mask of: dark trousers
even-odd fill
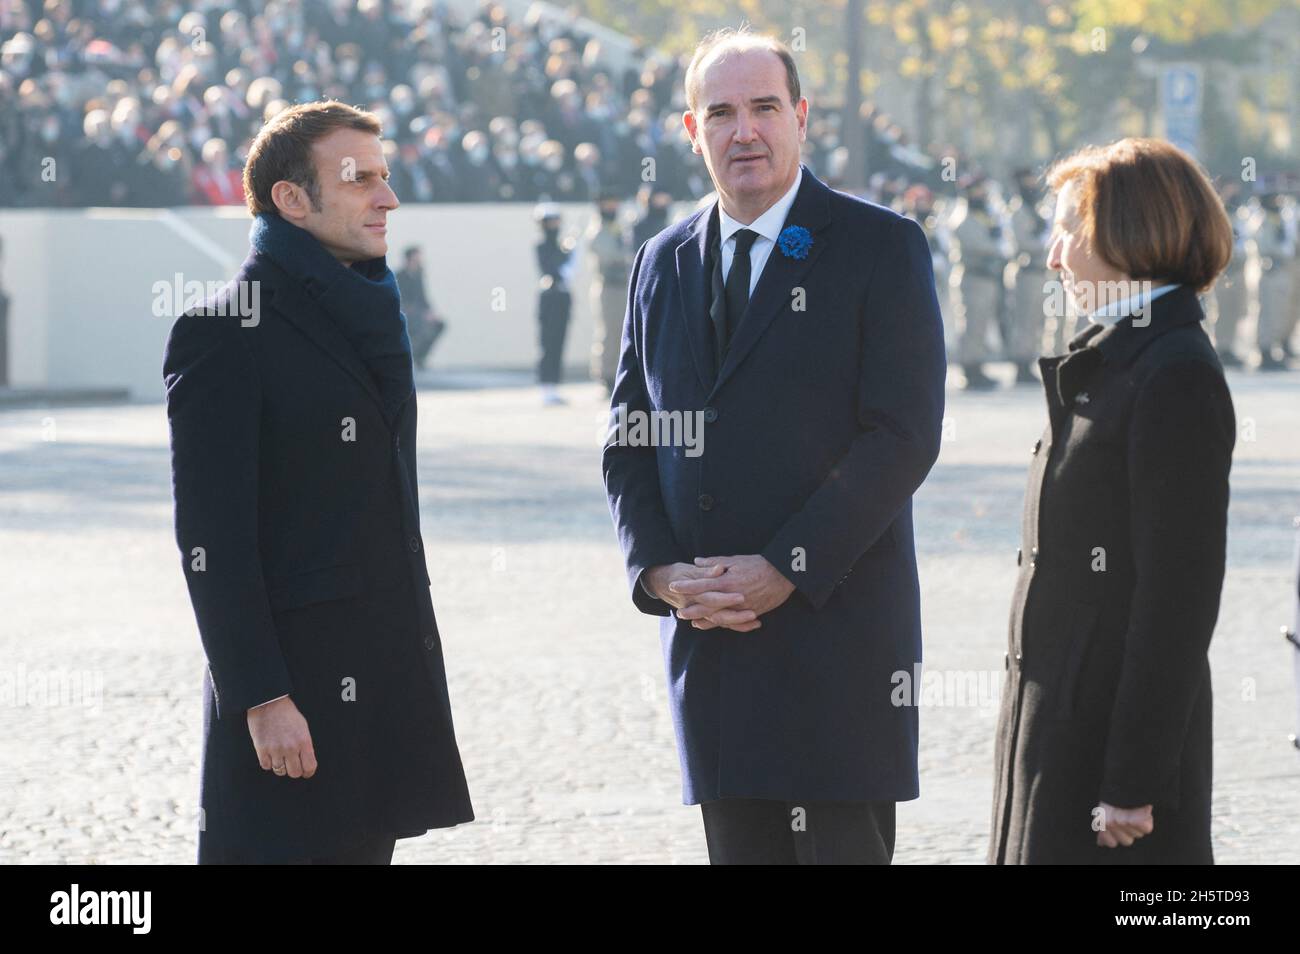
[[[570,316],[571,298],[567,291],[550,290],[540,293],[539,310],[541,357],[539,364],[538,377],[540,384],[559,384],[561,376],[564,345]]]
[[[328,865],[390,865],[395,848],[396,836],[388,835],[366,842],[345,850],[292,863],[297,864]]]
[[[896,802],[890,801],[864,802],[826,801],[786,801],[746,798],[726,798],[701,804],[710,864],[890,864],[894,850]]]

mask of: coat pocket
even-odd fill
[[[317,568],[282,577],[268,582],[268,597],[273,613],[317,603],[352,598],[360,595],[364,589],[359,565],[353,563]]]
[[[1055,717],[1059,719],[1071,719],[1075,714],[1078,682],[1093,635],[1100,610],[1099,606],[1072,601],[1069,605],[1070,619],[1068,624],[1069,636],[1065,649],[1063,667],[1057,684]]]

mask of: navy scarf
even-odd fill
[[[250,244],[255,253],[266,256],[290,275],[339,328],[370,372],[378,390],[390,425],[395,423],[402,405],[414,392],[412,351],[396,279],[383,257],[355,262],[349,267],[343,265],[311,233],[273,214],[257,213],[250,231]]]

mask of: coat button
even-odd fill
[[[1032,450],[1032,454],[1035,455],[1041,450],[1042,441],[1040,437],[1035,443]]]
[[[1032,547],[1030,555],[1030,562],[1031,566],[1036,566],[1039,555],[1039,549],[1036,547]]]
[[[1021,548],[1017,548],[1016,555],[1016,562],[1017,566],[1022,565],[1023,559],[1023,554]]]
[[[1023,663],[1023,655],[1019,652],[1015,654],[1014,658],[1017,668],[1021,668]]]
[[[426,650],[432,650],[436,643],[435,635],[431,633],[424,636],[423,644]]]
[[[408,545],[412,552],[419,552],[420,548],[420,542],[417,536],[412,536],[408,541]]]
[[[703,420],[707,423],[712,423],[716,421],[718,417],[718,412],[716,408],[712,407],[707,407],[703,409]]]
[[[709,494],[705,493],[698,496],[698,504],[700,509],[704,511],[708,511],[712,509],[714,505],[714,498]]]

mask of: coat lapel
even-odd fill
[[[1124,318],[1112,325],[1090,323],[1071,340],[1066,354],[1039,359],[1039,364],[1043,377],[1053,433],[1057,431],[1067,411],[1079,400],[1083,388],[1102,364],[1122,368],[1158,336],[1179,327],[1198,322],[1204,317],[1193,289],[1184,285],[1158,298],[1149,305],[1150,324],[1134,328],[1133,318]]]
[[[719,229],[716,201],[709,211],[698,216],[689,236],[675,251],[682,316],[693,363],[702,388],[707,392],[711,389],[716,378],[714,334],[715,321],[719,316],[712,314],[712,307],[722,307],[713,300],[708,250]]]
[[[805,165],[799,190],[782,227],[801,226],[813,234],[813,243],[805,258],[798,259],[785,255],[778,246],[771,249],[745,313],[735,332],[712,390],[716,391],[744,360],[773,320],[791,304],[792,291],[801,284],[816,262],[826,244],[820,233],[830,223],[829,190]]]
[[[324,351],[358,382],[381,411],[380,417],[385,419],[383,401],[371,374],[343,333],[326,313],[282,271],[276,269],[275,281],[269,287],[269,304],[309,339]]]

